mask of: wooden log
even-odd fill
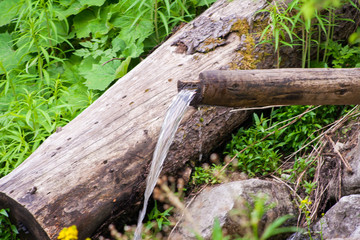
[[[267,0],[220,0],[198,18],[180,30],[124,77],[119,80],[95,102],[81,114],[59,131],[50,136],[31,156],[12,172],[0,180],[0,206],[11,210],[11,218],[15,223],[24,225],[30,233],[21,235],[21,239],[55,239],[62,228],[72,225],[78,226],[80,240],[90,236],[113,220],[122,217],[125,221],[128,216],[137,216],[145,187],[145,179],[166,110],[177,91],[176,82],[180,80],[192,80],[196,81],[200,72],[211,69],[230,69],[269,68],[275,63],[271,48],[256,47],[246,40],[253,38],[255,43],[259,37],[253,32],[261,30],[264,15],[254,16],[257,11],[267,6]],[[198,159],[200,148],[205,155],[220,144],[227,135],[245,120],[246,113],[229,111],[232,109],[210,107],[199,110],[190,109],[176,135],[163,169],[164,174],[176,172],[183,168],[187,162]],[[294,67],[296,62],[286,60],[287,66]],[[268,54],[260,54],[264,50]]]
[[[186,82],[178,82],[178,89],[189,88],[196,88],[198,93],[192,103],[195,105],[199,104],[234,107],[249,107],[279,105],[353,105],[360,104],[360,68],[346,69],[276,69],[254,70],[242,70],[226,71],[216,70],[201,72],[198,83],[191,82],[188,86]]]

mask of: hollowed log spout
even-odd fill
[[[279,105],[351,105],[360,103],[360,69],[276,69],[254,70],[223,70],[205,71],[199,74],[199,81],[195,82],[178,82],[178,89],[194,89],[198,92],[191,105],[209,105],[233,107],[249,107]]]

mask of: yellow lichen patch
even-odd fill
[[[244,70],[255,69],[263,56],[264,55],[256,50],[256,43],[255,39],[258,39],[260,36],[259,32],[265,26],[262,21],[256,22],[255,26],[250,27],[248,21],[245,19],[239,19],[232,25],[232,32],[235,32],[239,36],[241,43],[238,50],[236,50],[236,55],[234,59],[228,65],[229,69],[234,70]]]
[[[255,69],[257,64],[260,60],[256,57],[254,53],[255,47],[255,41],[253,37],[249,34],[244,41],[244,45],[241,49],[237,51],[236,56],[229,64],[229,68],[232,70],[244,70]]]
[[[214,39],[216,38],[209,38],[204,41],[204,45],[218,44],[222,44],[224,40],[225,39],[218,38]]]
[[[233,32],[237,32],[240,37],[243,34],[249,34],[250,27],[247,20],[245,19],[239,19],[232,25],[231,30]]]
[[[218,46],[225,44],[225,39],[221,38],[217,38],[211,37],[206,39],[205,39],[203,43],[201,43],[200,47],[199,45],[197,50],[205,53],[210,51],[214,49]]]

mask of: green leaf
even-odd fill
[[[255,123],[255,125],[260,125],[261,123],[259,118],[257,114],[254,113],[253,115]]]
[[[83,73],[82,74],[85,78],[86,80],[85,85],[90,89],[94,89],[103,91],[107,87],[115,80],[115,72],[118,65],[115,61],[112,61],[102,66],[102,65],[98,64],[93,64],[92,67],[91,71]]]
[[[114,13],[112,9],[114,5],[110,5],[105,7],[99,8],[97,7],[86,9],[74,17],[74,31],[78,38],[84,38],[88,37],[91,33],[94,38],[99,38],[104,35],[108,33],[113,26],[109,21]]]
[[[82,5],[93,6],[102,6],[104,4],[105,0],[80,0],[80,2]]]
[[[92,21],[96,21],[96,16],[92,10],[87,9],[78,14],[74,17],[74,24],[73,22],[74,31],[78,38],[85,38],[89,36],[91,32],[90,25],[90,24]]]
[[[63,0],[59,2],[61,5],[54,4],[53,8],[54,8],[56,16],[62,19],[66,18],[72,15],[75,15],[82,11],[84,8],[85,10],[85,6],[81,5],[79,2],[71,0]],[[68,6],[67,4],[68,1],[71,1]]]
[[[200,0],[197,4],[197,6],[208,6],[216,1],[217,0]]]
[[[152,12],[148,11],[143,14],[141,18],[137,18],[126,16],[120,16],[113,21],[114,26],[122,28],[117,38],[118,38],[124,41],[126,47],[123,50],[123,55],[128,56],[135,58],[139,56],[143,52],[144,40],[152,34],[154,30],[153,24],[151,20],[151,13]],[[136,12],[133,13],[136,14]]]
[[[278,218],[267,227],[261,237],[260,240],[265,240],[271,237],[281,233],[294,232],[298,231],[299,230],[295,227],[280,227],[285,221],[293,217],[289,215],[286,215]]]
[[[84,48],[80,48],[82,49],[77,49],[74,53],[75,55],[86,58],[90,56],[91,54],[89,50]]]
[[[168,21],[164,14],[162,12],[158,11],[158,15],[159,14],[164,26],[165,26],[166,33],[168,36],[169,32],[169,28],[168,25],[169,25]]]
[[[137,44],[133,43],[130,43],[125,49],[122,53],[123,55],[133,57],[131,58],[136,58],[140,56],[144,51],[144,46],[142,42],[138,41],[138,43]]]
[[[0,33],[0,61],[2,64],[2,68],[0,68],[0,74],[5,74],[4,70],[9,71],[17,66],[17,65],[20,60],[20,59],[16,53],[11,47],[12,39],[10,34],[8,33]]]
[[[0,212],[0,214],[6,217],[10,217],[9,216],[6,210],[5,209],[1,209]]]
[[[0,2],[0,26],[2,26],[8,24],[16,17],[21,6],[20,1],[21,0],[4,0]]]
[[[217,240],[221,240],[222,238],[222,231],[220,223],[217,217],[214,221],[214,223],[212,235],[212,239]]]
[[[19,234],[19,233],[15,225],[12,225],[10,226],[13,233],[18,234]]]
[[[112,48],[115,53],[119,51],[123,51],[126,47],[126,45],[125,41],[117,37],[113,39],[112,42]]]
[[[123,77],[127,72],[129,64],[130,64],[131,58],[132,57],[127,57],[116,70],[115,73],[115,77],[116,79],[119,78]]]

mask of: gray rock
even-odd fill
[[[245,200],[251,204],[255,196],[260,193],[268,196],[267,203],[274,203],[276,206],[267,212],[264,216],[261,223],[260,230],[269,223],[281,216],[288,214],[295,215],[296,212],[291,201],[291,199],[286,187],[274,182],[254,179],[239,181],[227,183],[204,189],[202,193],[195,199],[188,209],[190,217],[183,221],[177,231],[168,239],[195,239],[194,231],[198,233],[205,239],[210,239],[215,217],[219,220],[221,226],[226,229],[231,233],[236,233],[240,235],[244,234],[239,226],[239,223],[231,212],[239,207]]]
[[[322,218],[315,224],[314,229],[316,231],[321,232],[324,239],[340,238],[343,239],[360,239],[360,195],[350,195],[341,198],[329,211],[327,211],[323,218]]]
[[[356,143],[355,147],[353,141],[350,141],[351,145],[350,143],[348,147],[353,149],[346,156],[353,171],[351,174],[348,170],[347,172],[345,167],[343,171],[342,182],[342,196],[345,196],[353,194],[360,194],[360,140],[359,142],[360,135],[358,134],[357,134],[351,138],[355,138],[356,142]]]
[[[359,240],[359,238],[332,238],[330,239],[326,239],[329,240]]]

